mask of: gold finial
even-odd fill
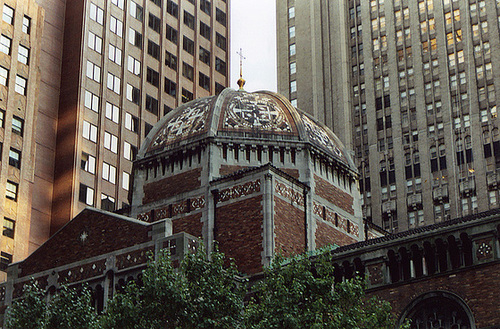
[[[236,53],[240,56],[240,77],[237,82],[237,83],[239,87],[239,91],[243,91],[244,90],[243,87],[246,81],[242,78],[242,65],[243,59],[247,59],[243,55],[242,49],[240,48],[239,52]]]

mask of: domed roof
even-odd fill
[[[226,88],[217,96],[213,96],[197,99],[182,105],[162,118],[149,133],[139,152],[138,157],[142,158],[210,137],[227,137],[241,139],[248,138],[266,140],[297,141],[308,142],[355,170],[353,162],[343,144],[331,130],[308,115],[292,106],[286,98],[273,92],[263,91],[250,93]]]

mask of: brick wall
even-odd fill
[[[225,176],[235,172],[242,169],[247,168],[246,166],[228,165],[221,165],[219,169],[219,175],[221,176]]]
[[[496,328],[500,323],[500,310],[499,306],[500,286],[500,263],[496,263],[480,268],[464,269],[454,275],[446,275],[435,277],[420,281],[387,288],[369,293],[369,295],[376,295],[390,302],[393,308],[393,312],[399,316],[412,301],[423,294],[437,290],[451,292],[462,298],[470,308],[474,315],[477,328]]]
[[[316,221],[317,226],[315,234],[316,242],[316,247],[319,248],[332,244],[336,244],[340,246],[351,244],[357,242],[356,240],[328,224],[320,220]]]
[[[171,176],[154,182],[144,184],[144,193],[143,204],[145,204],[164,199],[186,192],[191,191],[201,186],[200,178],[201,172],[201,168],[197,168],[186,172]]]
[[[262,254],[263,250],[262,229],[263,218],[262,209],[262,194],[254,197],[217,207],[216,218],[216,222],[217,230],[215,236],[216,241],[218,241],[220,251],[224,252],[227,258],[234,258],[239,270],[244,273],[251,274],[262,271]]]
[[[299,179],[299,170],[295,169],[285,168],[280,168],[280,170],[297,179]]]
[[[274,221],[275,229],[275,242],[276,252],[280,252],[285,256],[289,256],[303,253],[306,247],[305,242],[305,218],[304,211],[296,206],[277,197],[274,197],[274,207],[275,217]]]
[[[316,175],[314,176],[315,182],[315,191],[317,195],[330,202],[336,205],[342,209],[353,215],[354,214],[353,203],[353,197],[347,193],[341,190],[320,177]]]
[[[173,234],[179,233],[181,232],[185,232],[192,235],[196,237],[202,237],[202,232],[203,224],[201,221],[202,213],[197,213],[199,214],[195,214],[172,220],[173,230]]]

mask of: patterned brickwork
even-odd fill
[[[148,258],[148,254],[154,251],[154,246],[148,247],[121,254],[116,256],[116,265],[119,270],[125,269],[126,268],[135,266],[146,263]]]
[[[166,199],[179,194],[191,191],[200,187],[201,185],[200,179],[201,173],[201,168],[197,168],[189,171],[168,177],[154,182],[144,184],[144,192],[143,205],[148,203]]]
[[[327,181],[316,175],[314,175],[315,185],[315,190],[317,195],[353,215],[354,214],[353,203],[353,197],[347,193],[338,188],[331,184]]]
[[[274,222],[275,226],[275,244],[276,252],[280,252],[285,256],[289,256],[299,254],[304,252],[306,247],[305,240],[305,236],[306,232],[305,227],[305,218],[304,211],[278,197],[274,197],[274,204],[275,218]]]
[[[191,215],[172,220],[173,230],[173,234],[179,233],[181,232],[185,232],[192,235],[196,237],[202,237],[202,232],[203,224],[201,221],[201,217],[202,217],[201,213]]]
[[[320,220],[316,220],[316,230],[315,234],[316,240],[316,247],[319,248],[329,245],[334,244],[341,246],[346,245],[357,242],[355,239],[340,231],[336,228]]]
[[[327,207],[323,206],[317,202],[313,202],[313,213],[318,216],[322,219],[327,221],[334,225],[337,229],[343,232],[348,233],[354,236],[359,237],[359,226],[348,219],[343,217],[336,213],[331,209]]]
[[[223,202],[249,195],[255,193],[260,192],[261,184],[261,180],[256,180],[254,181],[248,182],[244,184],[238,185],[228,188],[224,189],[219,192],[218,198],[218,202]]]
[[[276,181],[275,186],[275,192],[276,194],[281,196],[300,206],[304,206],[304,197],[303,193],[292,188],[282,183]]]
[[[106,269],[106,261],[107,260],[103,259],[95,262],[89,263],[63,270],[58,272],[59,279],[58,279],[60,283],[66,282],[70,283],[79,281],[102,275],[103,275]]]

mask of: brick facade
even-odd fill
[[[341,246],[350,244],[356,242],[356,240],[342,232],[341,232],[336,228],[331,225],[320,220],[316,220],[316,225],[317,225],[315,234],[316,240],[316,247],[319,248],[329,245],[334,244]]]
[[[280,252],[285,256],[297,255],[303,253],[306,249],[306,233],[305,214],[303,210],[288,202],[278,197],[274,197],[274,213],[275,217],[274,221],[275,231],[275,244],[276,252]]]
[[[175,219],[172,220],[173,230],[173,234],[177,233],[184,232],[188,233],[196,237],[202,237],[202,232],[203,224],[201,221],[202,216],[200,212],[196,214],[190,215]]]
[[[154,182],[144,184],[144,197],[142,201],[145,204],[169,198],[173,196],[193,190],[201,186],[200,178],[202,169],[198,168],[186,172],[171,176]]]
[[[229,165],[221,165],[219,169],[219,174],[220,176],[224,176],[229,175],[237,171],[247,168],[247,166]]]
[[[315,187],[315,191],[317,195],[351,214],[352,215],[354,214],[353,201],[353,197],[347,193],[336,187],[327,181],[320,177],[314,174]]]

